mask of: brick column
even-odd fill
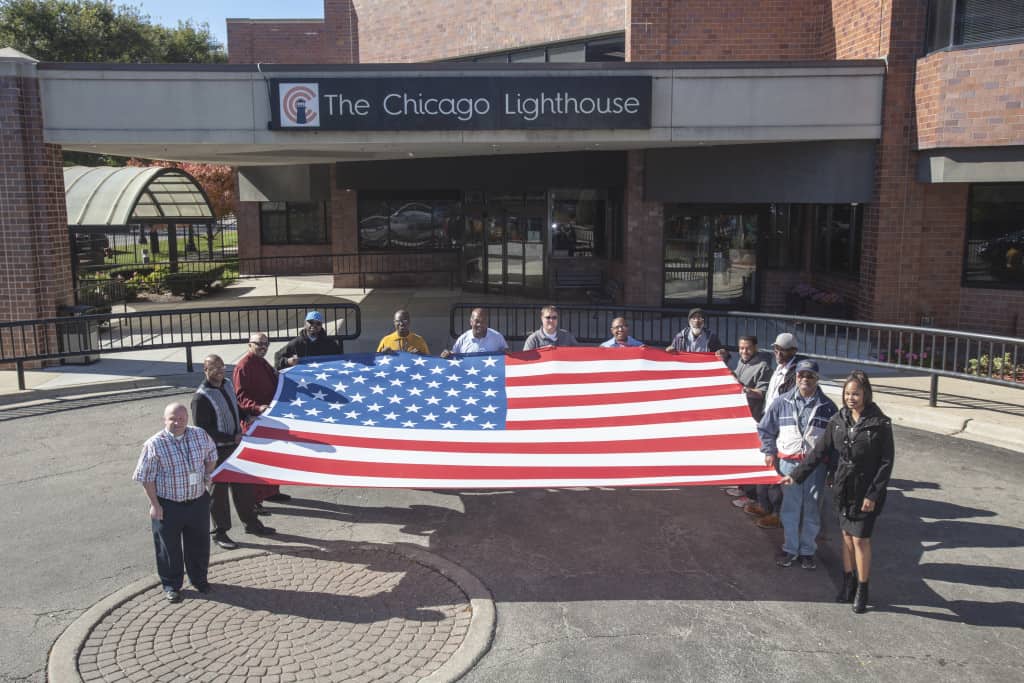
[[[0,50],[0,321],[12,321],[55,316],[58,305],[73,303],[70,251],[60,146],[44,144],[42,114],[36,61],[11,49]]]
[[[663,237],[663,204],[656,202],[647,201],[643,198],[644,180],[644,153],[641,149],[627,152],[627,177],[624,195],[625,208],[624,271],[622,279],[624,287],[624,303],[628,305],[660,306],[662,298],[664,257],[662,249]]]

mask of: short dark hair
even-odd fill
[[[738,341],[741,342],[745,341],[752,344],[756,346],[758,343],[758,339],[756,335],[743,335],[739,337]]]
[[[855,382],[859,384],[864,394],[864,400],[865,406],[873,404],[873,393],[870,381],[866,373],[861,370],[854,370],[848,374],[844,381],[843,386],[844,393],[847,384],[851,382]]]

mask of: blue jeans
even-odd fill
[[[783,486],[783,497],[780,514],[780,518],[784,531],[783,552],[793,555],[814,555],[816,551],[816,539],[821,527],[821,521],[819,501],[822,495],[826,471],[824,466],[817,466],[802,484]],[[787,476],[799,465],[800,461],[780,459],[779,468],[783,476]]]

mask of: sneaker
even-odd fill
[[[816,564],[813,555],[805,555],[800,557],[800,565],[802,569],[812,570],[816,569]]]
[[[735,487],[725,488],[725,493],[730,496],[737,497],[745,495],[742,489]]]
[[[769,515],[760,505],[755,502],[753,502],[743,507],[743,510],[746,514],[758,517],[763,517]]]
[[[733,506],[740,508],[743,508],[752,503],[754,503],[754,501],[745,495],[735,498],[731,501]]]
[[[778,516],[779,515],[771,514],[758,518],[755,522],[758,527],[764,529],[770,529],[781,528],[781,523]]]
[[[233,550],[238,548],[238,545],[233,540],[229,538],[225,532],[218,532],[213,535],[213,542],[218,546],[226,550]]]
[[[789,567],[796,563],[801,558],[799,556],[787,553],[785,553],[777,558],[776,562],[777,566],[782,567]]]
[[[200,593],[203,594],[208,594],[212,591],[212,587],[209,581],[201,584],[192,586]]]
[[[182,597],[179,591],[173,590],[164,590],[164,598],[167,602],[172,603],[179,603],[182,601]]]

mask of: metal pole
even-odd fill
[[[19,390],[25,390],[26,386],[24,370],[24,362],[20,360],[16,362],[18,385]]]
[[[937,403],[938,386],[939,374],[932,374],[930,380],[929,403],[930,407],[936,407]]]
[[[192,373],[194,370],[192,355],[192,346],[187,344],[185,348],[186,354],[186,360],[187,372]]]
[[[277,273],[274,274],[275,292],[275,297],[279,296],[278,285],[278,277]]]

